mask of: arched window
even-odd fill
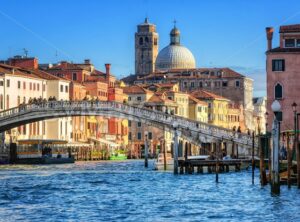
[[[278,83],[275,85],[275,99],[282,99],[283,95],[282,97],[283,94],[282,85]]]
[[[139,40],[139,45],[143,45],[143,38],[141,36]]]
[[[145,37],[145,42],[148,43],[149,41],[148,37]]]

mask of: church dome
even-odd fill
[[[174,69],[191,69],[196,68],[196,64],[195,59],[193,55],[190,50],[180,44],[180,31],[175,27],[171,30],[170,35],[170,45],[162,49],[159,53],[156,59],[155,68],[158,72],[159,70],[164,71]]]
[[[169,45],[161,50],[158,55],[156,59],[156,63],[155,66],[156,70],[162,70],[160,71],[175,69],[191,69],[196,68],[196,64],[195,59],[193,55],[190,50],[183,46],[179,45]]]

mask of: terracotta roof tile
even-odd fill
[[[123,88],[123,92],[126,94],[141,94],[152,93],[151,91],[147,90],[142,87],[137,85],[132,85],[134,86],[128,86]]]
[[[198,99],[191,95],[189,95],[189,99],[198,104],[200,104],[204,106],[208,106],[209,105],[205,102]]]
[[[213,93],[205,90],[196,90],[198,91],[194,91],[190,94],[196,98],[201,100],[202,99],[216,99],[225,100],[229,101],[230,100],[224,97]]]

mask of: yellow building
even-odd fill
[[[198,121],[207,123],[208,121],[208,105],[206,102],[202,101],[201,101],[190,95],[189,98],[189,117],[190,119]]]
[[[164,93],[166,94],[166,95],[169,100],[173,100],[177,105],[177,108],[175,112],[175,115],[181,116],[187,118],[189,118],[189,94],[182,92],[169,91]]]
[[[227,99],[223,97],[207,91],[203,90],[199,90],[191,93],[192,96],[202,101],[205,101],[208,105],[208,123],[211,124],[222,127],[228,128],[229,126],[227,118],[228,114],[228,107],[230,100]]]

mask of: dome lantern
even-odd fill
[[[178,28],[177,30],[176,23],[176,19],[174,22],[174,28],[171,30],[170,35],[170,45],[180,45],[180,32]]]

